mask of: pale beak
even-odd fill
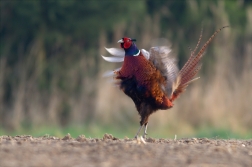
[[[121,39],[116,43],[123,43],[125,42]]]

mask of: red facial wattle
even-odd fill
[[[131,46],[132,42],[130,38],[124,37],[123,39],[123,43],[121,43],[121,47],[127,49]]]
[[[124,42],[124,48],[127,49],[131,46],[132,42],[130,40],[126,42]]]

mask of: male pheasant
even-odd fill
[[[113,62],[123,62],[122,67],[107,75],[114,75],[115,79],[119,80],[119,85],[122,91],[132,99],[141,118],[140,123],[140,127],[135,136],[136,139],[143,126],[145,127],[143,138],[146,138],[147,132],[147,127],[150,115],[159,109],[164,110],[173,107],[173,101],[185,90],[189,83],[199,78],[194,78],[200,69],[200,61],[207,46],[220,31],[227,26],[225,26],[216,31],[203,46],[195,56],[195,54],[201,39],[201,35],[194,51],[191,51],[191,54],[188,60],[179,72],[174,58],[170,55],[171,50],[168,46],[162,46],[152,47],[149,52],[143,49],[139,50],[134,42],[137,40],[126,37],[123,38],[118,41],[122,49],[113,48],[105,49],[115,57],[106,57],[102,56],[106,61]]]

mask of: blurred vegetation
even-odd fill
[[[153,135],[168,134],[168,133],[157,129],[164,129],[171,134],[180,134],[189,135],[203,127],[207,127],[211,129],[226,129],[233,133],[247,134],[252,127],[252,109],[251,105],[252,97],[252,4],[250,0],[224,1],[203,1],[197,0],[179,1],[149,0],[126,1],[104,0],[81,1],[75,0],[67,1],[38,0],[34,1],[15,1],[1,0],[0,51],[0,125],[3,133],[29,132],[40,127],[49,126],[55,128],[82,127],[87,134],[96,134],[94,127],[106,132],[112,127],[117,126],[124,136],[133,135],[137,129],[139,120],[133,104],[129,98],[108,83],[100,76],[104,71],[115,68],[121,64],[114,65],[103,61],[99,54],[106,54],[104,47],[119,47],[116,42],[123,36],[129,36],[137,39],[137,45],[148,50],[152,44],[154,39],[161,38],[167,38],[172,44],[172,48],[179,60],[180,68],[190,55],[189,46],[193,48],[197,43],[202,27],[203,29],[203,43],[209,38],[214,31],[225,25],[230,25],[229,29],[223,30],[210,45],[205,54],[201,75],[201,80],[192,84],[176,103],[174,108],[168,111],[160,111],[152,116],[149,130]]]
[[[35,137],[46,136],[56,136],[62,138],[69,133],[74,139],[80,135],[84,135],[89,138],[102,138],[105,133],[111,134],[115,137],[120,138],[132,138],[135,133],[135,128],[132,127],[123,129],[122,127],[118,126],[119,127],[107,125],[94,124],[93,126],[89,127],[85,126],[81,126],[71,125],[63,127],[55,126],[41,126],[34,129],[24,128],[17,131],[12,131],[10,132],[0,128],[0,136],[5,135],[15,136],[20,135],[31,135]],[[156,131],[150,131],[151,135],[148,137],[155,138],[167,138],[174,139],[176,134],[176,139],[187,138],[191,138],[195,137],[199,138],[226,139],[252,139],[252,132],[246,133],[242,133],[231,131],[230,129],[216,128],[212,128],[206,127],[208,128],[202,128],[198,130],[194,133],[183,133],[178,135],[177,133],[171,133],[167,131],[160,129]]]

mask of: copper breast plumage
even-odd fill
[[[158,104],[162,104],[164,100],[165,93],[162,89],[162,87],[165,83],[165,78],[161,75],[160,71],[155,68],[154,65],[141,54],[138,56],[125,56],[123,65],[121,69],[117,74],[119,79],[120,78],[128,78],[135,77],[136,81],[139,86],[144,86],[146,91],[145,93],[146,97],[151,97],[155,98]]]

